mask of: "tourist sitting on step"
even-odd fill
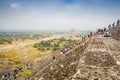
[[[110,37],[109,31],[107,31],[104,33],[104,37]]]

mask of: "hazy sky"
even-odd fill
[[[95,29],[100,27],[104,27],[111,23],[115,22],[116,20],[120,18],[120,0],[0,0],[0,30],[67,30],[71,29],[84,30],[95,30]]]

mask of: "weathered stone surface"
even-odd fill
[[[76,46],[76,48],[68,54],[60,59],[51,64],[46,68],[42,71],[41,71],[37,74],[34,76],[38,79],[35,80],[120,80],[120,46],[120,42],[113,39],[109,37],[104,37],[101,35],[96,35],[92,37],[87,47],[87,49],[85,45],[87,44],[83,44]],[[31,79],[32,80],[35,78]]]
[[[116,45],[120,45],[120,43],[117,41],[109,37],[105,38],[106,37],[102,37],[102,35],[97,35],[93,37],[92,38],[90,42],[90,44],[88,44],[88,46],[83,53],[83,56],[80,57],[78,66],[77,71],[72,77],[71,80],[99,80],[120,80],[120,76],[119,72],[120,66],[118,65],[120,60],[120,49],[119,51],[120,47],[118,46],[114,46]]]
[[[77,45],[76,46],[71,52],[70,52],[58,60],[55,61],[42,71],[41,71],[38,73],[34,75],[36,76],[32,77],[31,80],[35,78],[34,77],[38,77],[39,78],[36,80],[40,80],[38,79],[42,80],[69,80],[70,77],[75,73],[78,66],[79,61],[80,57],[81,55],[82,57],[82,53],[85,48],[87,45],[88,41],[87,41],[83,44],[85,45],[79,45],[81,44]]]
[[[120,41],[120,25],[111,30],[111,37],[113,37],[115,39]]]

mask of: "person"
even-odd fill
[[[106,32],[106,30],[108,29],[104,28],[104,32]]]
[[[88,39],[90,36],[90,32],[88,32]]]
[[[90,31],[90,37],[92,37],[92,31]]]
[[[104,30],[102,28],[100,31],[102,35]]]
[[[104,37],[110,37],[109,31],[107,31],[104,33]]]
[[[108,25],[108,29],[110,32],[111,28],[111,24]]]
[[[80,42],[83,42],[85,38],[85,36],[83,35],[81,40],[83,40]]]
[[[18,72],[18,70],[14,70],[14,73],[17,74]]]
[[[117,23],[117,27],[120,23],[120,20],[118,18]]]
[[[7,80],[7,75],[4,75],[4,80]]]
[[[9,73],[7,74],[9,79],[11,80],[11,74]]]
[[[4,80],[5,76],[3,74],[2,79],[3,80]]]
[[[57,57],[53,56],[53,60],[57,59],[55,58]]]
[[[112,25],[113,29],[115,26],[115,21]]]
[[[14,79],[18,78],[17,77],[17,74],[15,72],[13,75]]]

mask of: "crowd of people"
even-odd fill
[[[12,79],[16,80],[18,77],[18,73],[20,72],[24,72],[25,69],[32,69],[33,64],[31,63],[32,64],[27,64],[22,68],[15,69],[15,70],[7,73],[3,75],[2,75],[1,79],[4,80],[14,80]]]
[[[67,47],[62,49],[60,53],[60,54],[64,54],[73,48],[71,47],[73,46],[69,46]]]
[[[17,69],[12,72],[8,72],[7,74],[3,75],[2,76],[2,80],[9,80],[16,79],[17,78],[18,70]]]
[[[67,46],[69,47],[66,47],[60,50],[60,53],[59,58],[60,56],[60,55],[64,55],[68,52],[74,47],[70,46]],[[53,58],[53,60],[56,60],[57,58],[58,57],[54,55]]]
[[[109,24],[107,27],[102,28],[98,28],[96,31],[96,32],[89,31],[87,34],[87,37],[90,38],[94,35],[97,34],[103,34],[105,38],[106,37],[108,37],[112,34],[110,32],[111,30],[119,25],[120,25],[120,20],[118,19],[117,21],[112,23],[113,24]],[[86,36],[84,35],[83,34],[81,41],[82,42],[85,40]]]
[[[108,37],[112,34],[110,32],[111,30],[119,25],[120,25],[120,20],[118,18],[117,22],[112,22],[114,23],[110,24],[106,27],[97,29],[96,34],[103,34],[105,36],[103,37]]]

